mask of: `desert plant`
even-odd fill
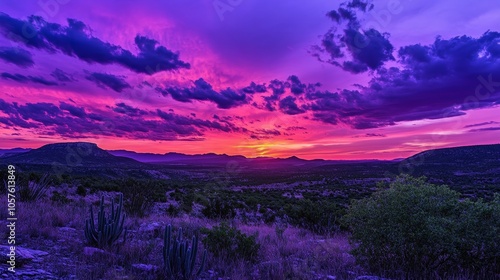
[[[132,216],[138,217],[142,217],[146,216],[153,206],[155,198],[155,186],[150,182],[145,182],[129,178],[120,182],[121,186],[120,191],[124,194],[126,198],[124,202],[124,207],[127,213]]]
[[[498,252],[500,220],[498,212],[500,200],[497,199],[489,203],[460,200],[460,194],[444,186],[439,186],[427,183],[424,178],[414,178],[405,175],[392,182],[389,189],[379,190],[369,198],[353,201],[344,220],[352,231],[352,242],[356,247],[353,252],[359,262],[367,264],[372,272],[398,278],[439,278],[451,271],[464,271],[482,278],[495,273],[495,267],[499,262]]]
[[[101,197],[99,211],[97,215],[97,228],[95,224],[92,204],[90,207],[90,218],[85,221],[85,236],[89,244],[96,246],[100,248],[111,246],[116,241],[117,241],[123,232],[124,227],[125,213],[122,214],[123,204],[123,195],[120,193],[118,204],[115,209],[114,200],[111,201],[111,214],[106,217],[104,206],[104,196]]]
[[[80,183],[77,187],[76,192],[76,194],[82,196],[86,196],[87,192],[87,189],[82,185]]]
[[[191,279],[194,277],[199,277],[202,272],[203,272],[206,260],[206,250],[204,251],[201,263],[199,269],[195,273],[195,265],[198,249],[198,236],[193,236],[191,245],[190,247],[188,241],[182,239],[182,228],[179,228],[177,239],[172,238],[172,226],[168,224],[165,230],[163,251],[164,269],[168,279]]]
[[[227,219],[234,218],[236,214],[236,211],[234,210],[234,206],[231,205],[227,200],[223,200],[219,198],[215,198],[209,200],[206,207],[202,210],[202,214],[206,217],[212,219]]]
[[[27,184],[20,184],[19,187],[19,192],[20,200],[25,202],[32,201],[36,201],[43,197],[49,186],[50,181],[47,174],[45,174],[38,180],[29,180]]]
[[[281,218],[276,218],[275,225],[275,229],[276,235],[279,241],[285,241],[284,234],[285,231],[288,227],[287,218],[286,214],[285,217]]]
[[[51,201],[63,204],[66,204],[72,202],[72,200],[68,198],[63,194],[58,193],[60,192],[54,191],[52,194]]]
[[[227,260],[232,261],[239,259],[250,261],[256,261],[260,247],[260,244],[256,242],[257,234],[248,236],[236,228],[229,225],[225,222],[223,222],[218,226],[216,226],[211,229],[204,229],[203,232],[208,235],[202,241],[204,245],[214,256],[227,258]]]

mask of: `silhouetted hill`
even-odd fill
[[[424,175],[435,180],[451,185],[455,184],[462,185],[466,183],[472,185],[485,187],[492,184],[496,184],[500,183],[500,144],[484,145],[447,148],[425,151],[403,160],[400,164],[402,170],[413,175]]]
[[[141,163],[130,158],[115,156],[100,148],[95,143],[79,142],[73,142],[69,143],[58,143],[45,145],[37,149],[33,149],[26,152],[10,154],[0,158],[0,162],[11,164],[34,164],[49,165],[55,163],[64,165],[89,167],[102,166],[116,167],[121,166],[130,166],[141,165]]]
[[[480,163],[486,164],[493,163],[500,163],[500,144],[494,144],[490,145],[464,146],[461,147],[445,148],[430,150],[422,152],[403,160],[403,164],[413,164],[417,163],[426,164],[446,163],[447,164],[464,164],[464,165]]]

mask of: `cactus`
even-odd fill
[[[193,236],[191,246],[190,248],[187,240],[182,240],[182,228],[179,228],[179,230],[177,239],[172,239],[171,233],[172,229],[171,225],[169,225],[165,228],[164,245],[163,250],[164,268],[168,279],[192,279],[193,275],[198,248],[198,240],[197,236]],[[203,271],[205,264],[207,251],[205,249],[202,259],[200,267],[194,276],[198,278]]]
[[[115,209],[114,200],[112,200],[111,209],[111,214],[107,216],[105,215],[104,204],[104,196],[101,197],[100,208],[97,217],[97,229],[94,220],[93,205],[90,206],[90,218],[85,221],[85,237],[89,243],[100,248],[111,246],[119,238],[123,231],[123,227],[125,218],[125,214],[122,215],[123,203],[123,195],[120,193],[118,204]]]

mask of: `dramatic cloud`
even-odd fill
[[[256,82],[250,82],[252,83],[248,86],[242,89],[242,91],[249,94],[258,93],[263,93],[267,91],[265,84],[260,85],[255,83]]]
[[[289,115],[293,115],[300,114],[305,112],[305,110],[299,108],[295,102],[296,100],[297,99],[291,96],[288,96],[280,101],[279,104],[280,110],[284,113]]]
[[[0,59],[1,59],[8,63],[11,63],[23,68],[27,68],[33,66],[34,64],[31,53],[23,49],[19,48],[13,48],[1,47],[0,50]]]
[[[468,131],[471,132],[476,132],[491,131],[496,131],[500,130],[500,127],[486,127],[488,128],[473,129]]]
[[[57,50],[67,55],[76,57],[89,63],[110,64],[119,64],[137,73],[142,73],[150,75],[159,72],[173,70],[190,67],[189,63],[184,62],[179,59],[179,54],[173,52],[162,46],[158,45],[157,41],[146,37],[137,35],[135,38],[135,43],[139,50],[139,54],[135,55],[119,46],[105,42],[91,35],[90,28],[82,22],[74,19],[68,19],[68,26],[63,26],[56,23],[47,22],[39,16],[30,16],[27,21],[13,18],[6,14],[0,12],[0,30],[5,37],[13,41],[22,43],[29,47],[43,50],[54,53]]]
[[[52,81],[47,80],[41,77],[31,76],[26,76],[19,74],[12,74],[4,72],[0,74],[1,78],[8,79],[22,83],[28,82],[28,81],[48,86],[52,86],[57,85],[57,83]]]
[[[297,76],[291,75],[285,81],[281,81],[277,79],[272,80],[269,84],[268,89],[270,89],[272,94],[268,96],[263,96],[264,102],[263,109],[270,111],[275,111],[277,105],[284,112],[287,114],[298,114],[304,112],[300,109],[299,109],[295,103],[296,99],[289,96],[284,99],[278,103],[278,102],[287,91],[287,88],[291,94],[297,96],[304,94],[311,94],[315,92],[320,85],[319,83],[311,84],[306,84],[301,82]],[[262,107],[256,104],[256,107],[260,108]]]
[[[416,45],[402,47],[399,51],[401,68],[393,67],[379,69],[369,83],[368,87],[363,87],[358,90],[345,90],[333,93],[327,91],[306,94],[307,99],[313,101],[305,105],[313,114],[314,119],[331,124],[336,124],[340,121],[358,129],[373,128],[397,124],[397,122],[427,119],[438,119],[464,115],[467,110],[496,106],[500,105],[500,33],[494,32],[488,32],[476,39],[465,36],[452,38],[448,40],[437,38],[434,43],[428,46]]]
[[[247,132],[247,130],[239,128],[227,121],[209,121],[180,115],[159,110],[155,111],[147,111],[121,103],[107,111],[95,110],[91,112],[82,107],[63,102],[58,106],[46,102],[19,104],[6,102],[0,98],[0,111],[9,117],[0,117],[0,123],[8,127],[17,127],[31,129],[39,135],[52,135],[57,134],[62,137],[77,138],[108,136],[113,136],[122,138],[158,140],[202,140],[205,131],[210,130],[228,133]]]
[[[59,107],[60,109],[68,112],[72,115],[76,117],[82,118],[87,116],[85,115],[87,115],[84,109],[80,107],[77,107],[73,105],[63,102],[62,101]]]
[[[486,122],[474,124],[464,126],[464,128],[468,128],[482,126],[494,124],[500,124],[500,122],[494,121],[488,121],[490,122]]]
[[[118,113],[123,114],[130,116],[138,116],[147,115],[148,113],[147,111],[132,107],[132,106],[127,105],[124,103],[119,103],[115,105],[117,106],[112,108],[113,111]]]
[[[353,136],[353,138],[364,138],[381,137],[388,137],[384,134],[370,133],[366,133],[368,134],[360,135]]]
[[[373,5],[361,0],[355,0],[353,1],[341,4],[340,8],[331,11],[326,15],[334,21],[335,26],[324,35],[322,39],[321,46],[314,47],[314,56],[318,57],[321,61],[326,61],[345,70],[355,74],[365,72],[369,70],[376,70],[383,66],[386,61],[394,60],[393,54],[394,48],[390,42],[388,34],[383,34],[373,28],[363,29],[358,18],[357,12],[363,13],[373,9]],[[326,59],[321,58],[326,55]]]
[[[258,129],[250,135],[251,140],[252,139],[261,140],[270,139],[281,135],[281,132],[275,129]]]
[[[93,82],[97,85],[102,88],[109,88],[117,92],[121,92],[125,89],[127,88],[131,88],[131,87],[124,79],[124,77],[116,76],[111,74],[101,73],[96,73],[94,72],[87,76],[86,79]]]
[[[174,99],[181,102],[192,102],[192,100],[205,101],[209,101],[217,104],[217,107],[223,109],[227,109],[239,106],[248,103],[245,92],[238,92],[229,88],[222,90],[219,92],[215,91],[210,84],[201,78],[193,82],[193,86],[188,88],[178,87],[156,88],[156,90],[165,96],[170,95]]]
[[[77,81],[72,77],[73,76],[69,74],[60,69],[56,68],[51,74],[51,76],[58,80],[60,82],[68,82]]]

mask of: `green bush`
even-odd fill
[[[248,236],[236,228],[228,225],[228,224],[224,222],[217,226],[216,226],[211,229],[203,229],[203,233],[207,235],[202,241],[206,249],[216,257],[222,257],[229,261],[232,261],[237,259],[241,259],[253,262],[257,260],[258,252],[261,246],[256,242],[257,234]]]
[[[52,193],[51,200],[51,201],[63,204],[67,204],[74,201],[68,198],[64,195],[59,193],[60,192],[55,191]]]
[[[342,209],[336,204],[326,200],[319,200],[314,202],[309,199],[302,199],[296,202],[295,200],[293,204],[287,203],[283,209],[284,213],[289,217],[292,224],[311,230],[317,233],[327,233],[337,231],[341,228],[338,223],[338,219],[341,217]]]
[[[367,265],[370,270],[385,276],[404,278],[434,278],[441,277],[449,272],[488,275],[498,270],[500,246],[499,231],[500,225],[499,198],[489,203],[460,200],[460,194],[444,186],[437,186],[425,182],[425,178],[413,178],[403,175],[390,184],[390,188],[376,192],[369,198],[353,201],[344,220],[352,232],[351,240],[355,246],[353,252],[359,262]]]
[[[86,196],[87,192],[87,189],[82,185],[80,183],[77,187],[76,192],[76,194],[82,196]]]
[[[206,207],[202,210],[202,214],[206,217],[212,219],[230,219],[235,217],[236,213],[236,212],[233,206],[228,202],[219,198],[215,198],[209,200]]]
[[[124,207],[128,214],[132,216],[140,217],[144,217],[150,211],[154,204],[154,189],[151,182],[143,182],[133,179],[129,178],[121,182],[122,185],[121,190],[126,198],[124,202]]]

